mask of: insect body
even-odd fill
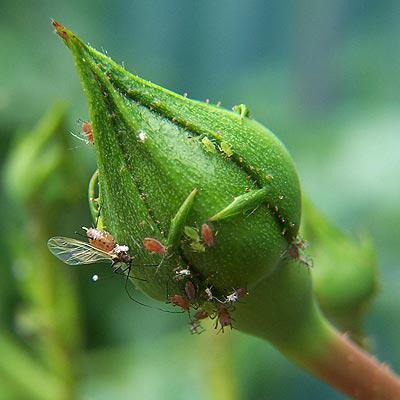
[[[185,311],[189,311],[190,307],[189,300],[180,295],[176,294],[171,296],[170,297],[170,302],[175,306],[177,306],[181,308]]]
[[[196,300],[196,289],[194,285],[191,281],[187,281],[185,285],[185,291],[186,295],[190,302],[192,302]]]
[[[212,247],[214,243],[213,232],[209,225],[205,224],[203,224],[201,228],[201,233],[202,239],[204,242],[208,247]]]
[[[94,140],[92,128],[91,123],[89,122],[84,121],[82,124],[82,130],[85,136],[86,136],[87,142],[89,144],[94,144]]]
[[[232,319],[228,310],[224,307],[220,307],[218,311],[217,318],[217,320],[215,328],[217,328],[219,322],[221,329],[220,327],[220,331],[224,332],[224,328],[228,326],[230,326],[232,330]]]
[[[117,245],[112,235],[105,231],[99,230],[95,228],[90,228],[82,227],[85,231],[90,244],[97,249],[107,252],[111,252]]]
[[[92,228],[86,230],[89,241],[92,241],[92,244],[70,238],[58,236],[50,238],[48,242],[48,247],[51,253],[63,262],[69,265],[73,266],[91,264],[104,261],[112,262],[113,273],[118,271],[122,274],[126,273],[125,289],[130,299],[135,302],[143,306],[159,310],[165,312],[173,312],[160,308],[151,306],[143,303],[135,299],[129,292],[128,287],[128,283],[132,266],[133,258],[128,253],[129,247],[125,245],[121,245],[117,244],[109,233]],[[93,278],[94,281],[99,280],[96,274]],[[122,269],[123,264],[127,267]],[[103,249],[110,249],[108,252]],[[112,248],[110,243],[114,244]]]
[[[153,238],[145,238],[143,242],[143,244],[146,250],[163,255],[165,254],[167,249],[166,248],[162,243],[157,240]]]
[[[291,243],[290,243],[287,249],[283,254],[283,256],[286,256],[305,265],[310,268],[314,265],[311,259],[306,256],[302,254],[302,250],[306,249],[308,247],[308,243],[300,239],[296,239]]]

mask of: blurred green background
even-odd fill
[[[377,356],[400,372],[400,272],[399,266],[400,178],[400,2],[392,0],[316,1],[248,1],[118,0],[111,2],[99,0],[44,1],[0,0],[0,159],[2,174],[0,193],[0,399],[207,399],[340,399],[344,397],[295,367],[268,344],[234,331],[216,336],[212,329],[198,337],[189,335],[185,316],[167,314],[143,308],[131,302],[124,291],[124,280],[109,273],[105,265],[70,269],[48,254],[45,240],[55,234],[70,236],[83,225],[91,225],[86,199],[87,183],[96,166],[92,150],[68,133],[80,134],[79,119],[87,119],[86,105],[70,55],[59,38],[52,33],[49,18],[54,17],[97,48],[108,50],[110,56],[133,72],[180,93],[187,92],[191,98],[219,101],[227,108],[242,102],[250,106],[253,116],[278,134],[290,151],[298,167],[303,187],[321,211],[352,235],[367,229],[376,244],[381,272],[381,290],[366,319],[365,327]],[[53,105],[51,113],[34,129],[38,120]],[[90,279],[95,272],[103,278],[95,284]]]

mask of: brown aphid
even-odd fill
[[[189,301],[182,296],[178,294],[177,294],[170,296],[170,302],[175,306],[177,306],[181,308],[185,311],[189,311],[190,306]]]
[[[112,235],[105,231],[99,230],[95,228],[90,228],[82,227],[85,231],[90,244],[97,249],[108,253],[114,250],[117,244]]]
[[[143,244],[146,250],[159,254],[163,255],[165,254],[167,249],[166,248],[162,243],[157,240],[153,238],[145,238],[143,242]]]
[[[87,142],[88,143],[92,145],[94,144],[94,139],[93,134],[92,127],[90,122],[84,121],[82,124],[82,130],[86,138]]]
[[[209,315],[205,310],[200,310],[198,311],[197,311],[193,317],[194,320],[201,320],[206,318],[210,316]]]
[[[187,281],[185,285],[185,292],[189,301],[195,301],[196,299],[196,289],[194,285],[191,281]]]
[[[217,313],[217,320],[215,328],[217,328],[219,322],[221,328],[219,329],[223,332],[224,332],[224,328],[228,326],[232,329],[232,320],[229,311],[224,307],[220,307]]]
[[[308,243],[301,239],[295,239],[289,246],[286,251],[286,254],[292,259],[300,262],[306,265],[307,267],[311,268],[312,266],[312,260],[311,260],[307,257],[306,257],[301,254],[301,250],[303,250],[307,248],[308,247]]]
[[[208,224],[203,224],[201,228],[201,236],[203,241],[208,247],[212,247],[214,243],[213,232],[211,228]]]

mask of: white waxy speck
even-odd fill
[[[99,277],[97,274],[96,274],[92,276],[92,281],[94,282],[98,281]]]
[[[141,130],[138,135],[138,137],[140,141],[140,142],[144,143],[147,137],[146,133],[142,130]]]
[[[129,247],[125,245],[116,245],[113,250],[114,252],[114,253],[118,254],[121,253],[125,253],[129,251]]]
[[[238,301],[238,296],[236,292],[235,292],[227,296],[226,297],[226,302],[234,303],[234,302]]]

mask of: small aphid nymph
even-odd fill
[[[151,252],[152,252],[163,255],[166,253],[167,249],[162,243],[157,240],[153,238],[145,238],[143,242],[145,249]]]
[[[187,281],[185,285],[185,292],[186,294],[188,299],[192,302],[196,300],[196,289],[194,285],[191,281]]]
[[[307,248],[308,247],[308,243],[301,239],[297,238],[291,243],[289,245],[287,249],[284,253],[292,259],[301,263],[305,265],[310,269],[313,265],[312,260],[304,255],[303,256],[301,251]]]
[[[94,145],[94,139],[93,134],[92,127],[90,122],[84,121],[82,124],[82,130],[86,138],[88,144]]]
[[[211,227],[207,224],[203,224],[201,228],[201,236],[203,241],[208,247],[212,247],[214,243],[213,231],[212,231]]]
[[[217,328],[219,322],[221,329],[220,327],[220,331],[224,332],[224,328],[228,326],[232,329],[232,319],[228,310],[224,307],[220,307],[217,314],[217,320],[215,328]]]

